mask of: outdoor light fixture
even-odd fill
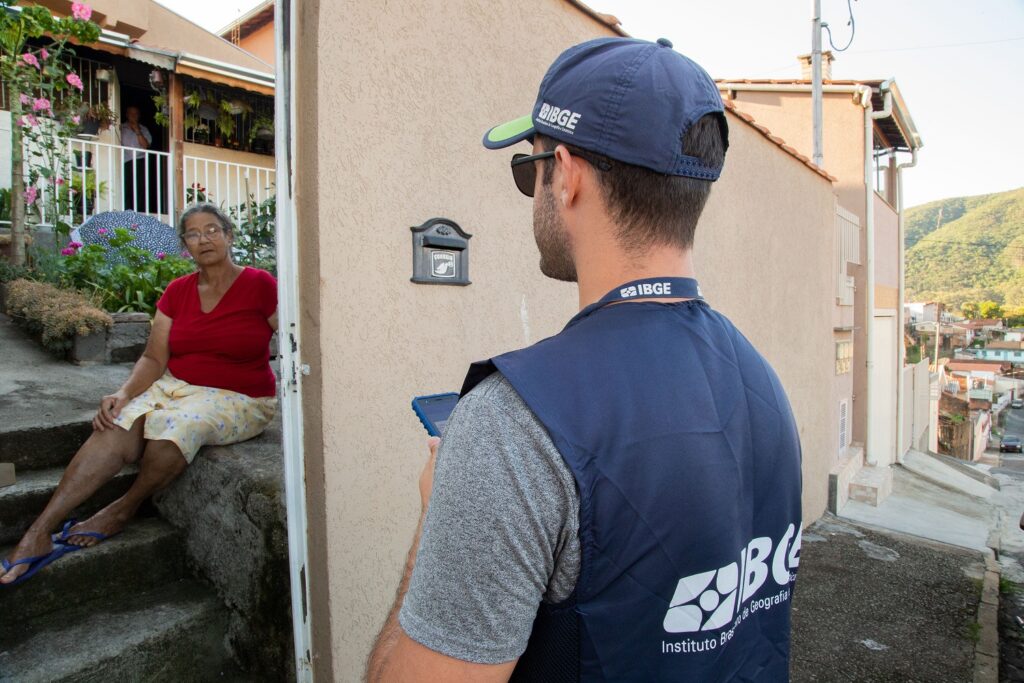
[[[104,69],[97,69],[94,74],[95,80],[101,82],[111,82],[111,71],[108,69],[102,68]]]

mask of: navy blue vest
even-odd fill
[[[580,500],[581,568],[574,595],[560,605],[541,605],[526,652],[520,658],[512,680],[719,681],[786,681],[789,677],[790,604],[799,558],[801,519],[800,441],[787,398],[774,371],[732,323],[701,300],[696,281],[686,278],[654,278],[625,284],[574,317],[561,333],[524,349],[475,364],[467,375],[463,395],[495,369],[503,374],[542,423],[576,479]],[[606,304],[638,297],[693,297],[692,301]]]

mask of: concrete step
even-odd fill
[[[0,544],[9,544],[16,543],[31,523],[44,508],[58,484],[63,473],[63,468],[53,468],[45,470],[30,471],[19,474],[17,482],[12,486],[0,488]],[[138,468],[132,465],[126,467],[69,516],[78,519],[84,519],[93,513],[122,495],[130,487]]]
[[[892,493],[893,485],[893,468],[887,467],[863,466],[850,482],[849,491],[849,500],[857,501],[877,507]]]
[[[8,642],[19,635],[26,620],[35,620],[67,608],[69,603],[75,605],[133,601],[134,595],[187,577],[182,536],[170,525],[159,518],[135,520],[119,535],[95,546],[70,553],[42,570],[30,579],[16,586],[0,588],[0,615],[16,615],[17,619],[0,619],[0,643]],[[0,557],[8,558],[13,547],[0,548]]]
[[[47,424],[32,426],[10,427],[0,426],[0,462],[14,463],[18,477],[27,471],[66,466],[78,449],[92,432],[91,422],[80,417],[70,418],[55,422],[44,414],[39,417]]]
[[[123,681],[226,681],[244,680],[232,663],[225,644],[227,613],[210,589],[196,581],[184,580],[145,593],[137,594],[123,607],[100,606],[66,615],[59,613],[44,618],[45,623],[33,624],[19,642],[0,645],[0,683],[73,683]],[[118,585],[111,583],[110,591],[124,590]]]

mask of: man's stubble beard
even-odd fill
[[[540,195],[535,199],[533,215],[535,240],[540,253],[540,270],[546,277],[567,282],[577,282],[577,274],[572,255],[571,240],[557,209],[551,186],[542,184]]]

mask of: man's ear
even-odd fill
[[[555,149],[556,168],[555,179],[557,185],[554,189],[564,208],[572,206],[579,192],[585,170],[581,165],[587,163],[580,159],[572,156],[564,145],[558,145]]]

